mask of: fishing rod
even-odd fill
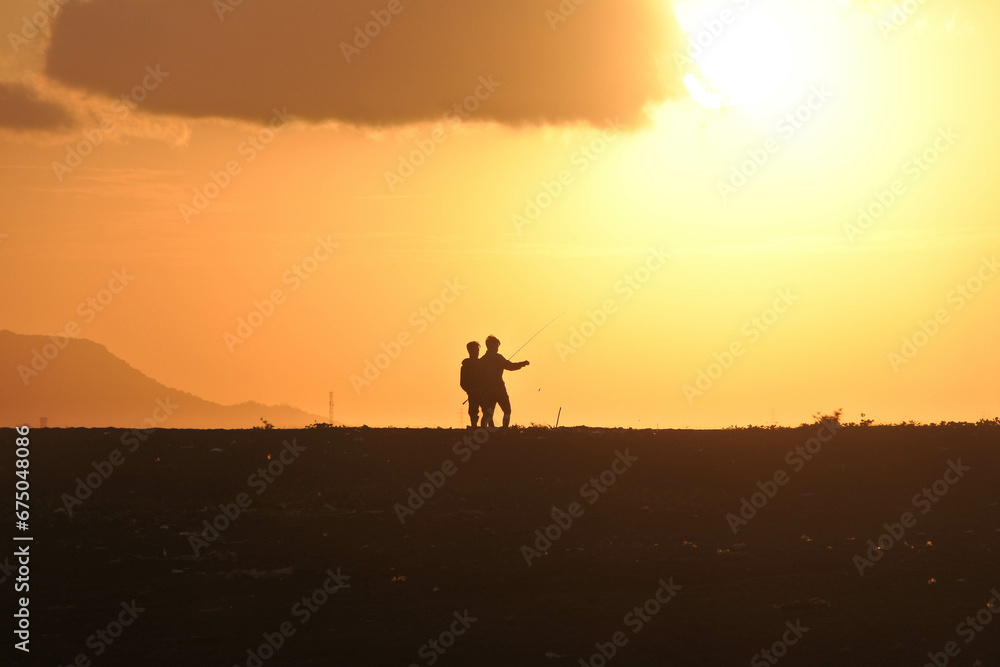
[[[553,323],[565,314],[565,312],[558,315],[554,318],[548,323],[544,326],[530,338],[517,350],[511,356],[508,360],[513,360],[514,357],[535,338],[539,335],[547,328]]]

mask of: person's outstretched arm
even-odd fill
[[[504,369],[512,371],[518,370],[530,364],[530,362],[526,361],[518,362],[512,362],[504,358]]]

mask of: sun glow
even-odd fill
[[[719,93],[707,90],[701,80],[693,73],[688,72],[684,78],[684,84],[692,98],[700,104],[708,108],[717,109],[721,108],[726,105],[727,101],[724,95]]]
[[[692,98],[703,106],[715,109],[734,106],[747,110],[776,108],[808,86],[824,56],[823,50],[829,45],[830,16],[822,17],[826,3],[811,3],[808,10],[786,0],[772,0],[768,2],[700,0],[682,0],[674,4],[674,12],[688,40],[689,50],[686,58],[680,59],[685,68],[684,83]]]

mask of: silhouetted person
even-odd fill
[[[494,427],[493,416],[497,403],[503,411],[503,426],[508,427],[510,422],[511,408],[509,397],[503,379],[503,372],[507,370],[514,371],[529,365],[529,361],[511,362],[498,353],[500,342],[496,337],[491,335],[486,340],[487,351],[479,361],[482,380],[482,389],[483,427]]]
[[[472,428],[476,428],[479,418],[479,412],[483,402],[482,396],[483,392],[480,354],[480,344],[475,340],[466,345],[470,357],[462,361],[460,377],[460,385],[468,395],[468,410]]]

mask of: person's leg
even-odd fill
[[[473,421],[473,426],[475,427],[480,425],[481,421],[479,417],[480,413],[482,414],[482,418],[485,419],[486,413],[486,406],[485,401],[481,395],[477,395],[476,400],[477,408],[476,413],[476,417]]]
[[[482,405],[482,421],[481,426],[485,428],[493,428],[493,415],[496,403],[493,399],[484,399]]]
[[[468,412],[473,429],[477,426],[479,415],[479,399],[471,394],[470,393],[468,403]]]
[[[509,396],[505,393],[498,401],[500,407],[503,411],[503,427],[508,427],[510,422],[511,414],[511,408]]]

